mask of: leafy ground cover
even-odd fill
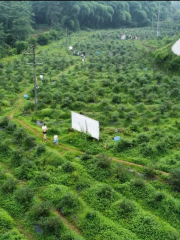
[[[107,152],[113,155],[129,161],[146,165],[152,165],[157,169],[167,171],[179,167],[178,155],[179,135],[177,132],[179,125],[178,116],[178,91],[179,77],[175,75],[168,75],[163,72],[158,72],[155,67],[152,67],[151,59],[148,54],[149,50],[141,41],[133,40],[122,41],[117,38],[118,30],[108,34],[104,31],[94,34],[88,33],[85,35],[82,33],[77,36],[72,37],[72,46],[79,51],[86,50],[87,54],[86,65],[82,64],[80,58],[65,50],[57,51],[59,43],[55,43],[46,48],[38,57],[37,61],[44,61],[43,67],[37,67],[37,74],[44,73],[45,77],[43,86],[39,82],[38,97],[38,111],[36,115],[34,112],[34,90],[30,91],[28,100],[24,100],[24,104],[18,117],[26,121],[35,127],[37,120],[46,122],[50,130],[49,133],[51,137],[56,133],[59,134],[61,143],[74,146],[84,151],[88,150],[91,153]],[[71,132],[70,127],[71,117],[70,110],[76,111],[100,121],[101,133],[101,137],[99,142],[91,141],[84,136],[76,132]],[[118,143],[113,142],[114,135],[120,135],[122,140]],[[107,149],[103,149],[104,145],[107,145]]]
[[[43,52],[38,55],[37,61],[45,63],[41,67],[37,67],[37,76],[44,72],[44,80],[42,85],[38,77],[38,113],[34,112],[33,70],[25,63],[32,61],[31,55],[8,58],[2,61],[2,80],[8,75],[8,81],[2,81],[2,89],[4,89],[4,98],[0,99],[1,106],[0,131],[0,210],[3,217],[0,221],[0,240],[17,238],[22,239],[73,239],[77,240],[123,239],[157,239],[178,240],[180,231],[179,212],[180,207],[179,188],[179,129],[179,93],[179,76],[171,71],[169,74],[159,70],[151,60],[150,47],[159,47],[159,41],[164,45],[169,44],[165,38],[161,40],[146,40],[141,41],[141,36],[146,30],[131,29],[131,34],[139,30],[140,40],[119,40],[118,35],[122,30],[80,32],[72,35],[71,39],[74,50],[86,52],[86,62],[82,65],[81,58],[64,49],[63,41],[54,42],[50,45],[37,48]],[[71,110],[76,111],[100,121],[100,141],[93,140],[87,136],[71,129]],[[45,121],[49,129],[47,142],[42,144],[41,127],[36,124]],[[138,164],[143,166],[125,165],[117,161],[112,161],[113,157]],[[52,145],[53,134],[58,134],[61,146]],[[113,138],[117,135],[121,136],[121,141],[114,143]],[[171,173],[165,175],[158,173],[155,169]],[[24,93],[28,94],[28,99],[23,99]],[[15,90],[19,80],[19,91]],[[11,115],[12,120],[3,117]],[[13,101],[12,107],[8,101]],[[12,69],[8,74],[7,68]],[[176,36],[170,40],[175,41]]]

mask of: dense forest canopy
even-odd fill
[[[35,0],[32,4],[32,8],[35,15],[34,19],[37,24],[41,24],[46,23],[50,25],[56,25],[65,26],[76,30],[83,27],[96,28],[100,28],[129,26],[133,26],[138,24],[138,26],[146,26],[151,23],[153,16],[155,21],[157,18],[159,3],[158,1],[97,1],[99,2],[91,1],[87,2],[81,1],[41,1],[41,2]],[[172,5],[170,1],[162,1],[161,4],[162,20],[166,19],[170,16],[171,12],[169,10]]]
[[[94,28],[98,29],[103,28],[136,27],[150,26],[153,21],[157,21],[158,11],[160,2],[161,21],[171,19],[173,13],[175,13],[176,9],[171,1],[97,1],[53,1],[0,1],[0,45],[3,46],[7,45],[15,48],[16,41],[24,41],[32,33],[34,28],[37,28],[39,24],[46,24],[51,27],[60,28],[66,27],[74,31],[86,28]]]

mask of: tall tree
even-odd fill
[[[17,1],[2,1],[0,4],[0,22],[1,22],[3,26],[3,30],[6,36],[6,43],[14,47],[15,41],[20,40],[25,40],[28,36],[33,30],[31,25],[32,23],[32,10],[30,2],[26,1],[28,2],[22,1],[23,2]]]

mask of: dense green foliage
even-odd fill
[[[30,36],[34,31],[36,29],[43,25],[47,28],[52,27],[57,30],[62,30],[61,34],[59,34],[54,30],[53,34],[49,36],[47,34],[38,36],[38,43],[42,45],[47,44],[50,39],[54,38],[58,39],[64,35],[64,28],[68,28],[68,32],[75,31],[82,29],[94,29],[128,27],[138,27],[149,26],[156,27],[158,17],[159,1],[93,1],[89,2],[81,1],[27,1],[1,1],[0,6],[0,58],[10,55],[18,54],[27,48],[27,44],[32,42]],[[179,13],[177,10],[176,5],[172,5],[171,1],[162,1],[160,4],[160,10],[161,28],[175,29],[177,28],[176,23],[179,19]],[[172,20],[174,20],[174,27],[172,21]]]
[[[18,41],[22,41],[26,40],[33,31],[32,24],[32,7],[30,3],[29,2],[21,1],[23,2],[17,1],[1,1],[0,4],[0,57],[6,56],[7,54],[10,55],[16,53],[16,51],[15,47],[17,47],[17,51],[19,53],[20,46],[20,42]],[[9,47],[11,46],[12,48]]]
[[[129,26],[129,27],[136,26],[148,26],[152,21],[153,16],[155,21],[157,20],[158,8],[158,1],[108,1],[96,1],[86,2],[70,1],[66,2],[60,1],[56,1],[52,2],[46,1],[38,2],[40,1],[34,1],[32,5],[33,10],[35,15],[35,20],[36,24],[42,24],[46,23],[52,26],[61,26],[66,27],[77,30],[83,27],[90,28],[106,28],[110,27],[112,28],[116,27]],[[161,4],[161,12],[162,10],[161,20],[164,20],[171,16],[169,9],[173,7],[170,1],[163,1]]]
[[[118,163],[114,163],[110,161],[105,165],[100,165],[105,159],[110,160],[107,155],[101,154],[95,157],[87,154],[82,155],[78,153],[67,150],[61,155],[61,161],[58,166],[54,165],[54,159],[58,160],[59,155],[56,150],[46,147],[46,151],[39,156],[37,153],[38,144],[36,141],[36,147],[29,152],[26,148],[22,148],[22,154],[21,159],[26,158],[26,163],[33,163],[34,167],[28,170],[33,173],[28,179],[21,180],[18,175],[19,166],[12,166],[13,152],[18,151],[19,145],[15,140],[17,131],[24,131],[22,138],[22,143],[28,134],[25,129],[18,128],[9,134],[6,127],[0,133],[0,137],[3,137],[6,142],[9,138],[13,141],[7,146],[8,159],[5,152],[0,152],[1,161],[0,182],[1,186],[0,191],[0,197],[1,205],[4,209],[0,209],[0,238],[1,240],[18,238],[22,240],[29,239],[24,237],[18,231],[16,227],[20,223],[25,235],[27,230],[30,231],[34,238],[39,240],[44,239],[54,239],[58,235],[63,240],[70,239],[74,240],[93,239],[97,240],[102,239],[122,240],[131,239],[151,239],[178,240],[180,225],[179,219],[180,199],[173,197],[173,193],[168,186],[159,179],[146,181],[146,176],[139,176],[139,173],[122,165]],[[79,228],[84,237],[79,236],[69,231],[57,214],[58,212],[64,215],[70,221]],[[16,188],[10,191],[4,191],[2,186],[13,186],[12,181],[16,182]],[[66,169],[67,163],[74,168],[70,171]],[[167,180],[170,184],[172,179],[176,180],[173,175]],[[40,184],[40,179],[43,179],[43,184]],[[4,144],[0,142],[0,148]],[[7,170],[10,166],[11,171]]]
[[[86,51],[86,60],[84,64],[79,56],[75,56],[65,48],[64,40],[57,41],[59,32],[54,30],[47,33],[44,39],[41,34],[37,36],[37,61],[44,64],[37,67],[38,95],[38,111],[34,112],[33,66],[27,66],[25,62],[32,62],[32,55],[20,55],[2,59],[0,63],[1,79],[0,114],[0,240],[12,239],[63,240],[144,240],[180,240],[180,209],[179,186],[180,182],[179,133],[179,77],[177,69],[167,65],[168,70],[156,64],[157,58],[162,55],[161,48],[165,47],[169,54],[171,46],[176,40],[178,36],[166,37],[166,31],[162,31],[162,38],[156,38],[154,31],[149,32],[149,28],[133,29],[125,29],[114,30],[82,31],[71,35],[71,42],[75,51]],[[71,129],[71,110],[78,112],[100,121],[100,140],[96,141],[89,136]],[[41,142],[42,129],[39,123],[46,122],[48,127],[47,142]],[[125,31],[128,36],[138,35],[140,40],[120,40],[118,36]],[[57,146],[52,143],[54,133],[59,135],[59,143],[66,146]],[[140,166],[127,165],[120,163],[120,159],[144,165]],[[52,43],[44,46],[44,40],[51,38]],[[15,110],[14,117],[11,121],[7,117]],[[24,48],[23,41],[18,41],[19,49]],[[121,140],[117,142],[113,141],[114,136],[120,136]],[[44,74],[43,84],[39,78],[40,73]],[[154,169],[166,171],[169,175],[158,172]],[[23,98],[24,93],[28,94],[28,99]],[[25,124],[30,129],[25,129],[21,124]],[[80,153],[77,149],[85,153]]]

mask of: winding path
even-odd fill
[[[33,85],[32,85],[28,87],[23,93],[19,94],[18,104],[9,116],[9,119],[13,119],[21,125],[23,126],[30,131],[35,135],[41,138],[42,138],[42,134],[41,134],[30,125],[25,122],[22,120],[15,118],[14,119],[14,115],[22,105],[22,101],[23,97],[24,94],[29,92],[33,87]],[[61,213],[55,210],[52,211],[65,223],[65,224],[70,230],[75,232],[79,235],[81,235],[81,233],[79,229],[65,218]],[[122,160],[118,158],[109,156],[114,161],[129,165],[135,166],[137,167],[144,168],[145,166],[138,164]],[[60,144],[57,146],[65,149],[83,154],[85,152],[80,151],[64,145]],[[164,175],[168,175],[169,173],[163,171],[157,170],[156,171],[156,172]],[[75,66],[72,66],[70,67],[62,73],[57,75],[58,76],[62,75],[65,71],[66,72],[74,67]],[[22,186],[26,185],[25,181],[19,181]],[[18,228],[22,233],[24,232],[19,225]],[[48,140],[46,141],[52,144],[52,140]],[[32,238],[33,240],[33,236],[29,236],[31,240]],[[6,164],[0,163],[0,165],[4,165]],[[10,171],[8,168],[7,171]]]
[[[54,209],[50,211],[52,212],[61,219],[70,230],[75,232],[79,235],[81,235],[81,233],[79,229],[65,218],[63,214]],[[26,236],[27,237],[28,235],[28,239],[33,240],[34,238],[34,236],[29,232],[27,233],[22,225],[18,224],[16,226],[20,232],[22,234]],[[7,166],[6,164],[0,162],[0,166],[2,166],[5,170],[6,171],[13,176],[12,172],[11,171]],[[18,180],[19,184],[23,187],[27,184],[27,181],[23,180]],[[41,201],[44,201],[36,194],[35,193],[36,198]]]
[[[19,104],[18,105],[12,112],[9,116],[9,119],[12,119],[14,116],[14,112],[15,114],[22,105],[22,101],[23,95],[30,91],[30,90],[32,87],[32,85],[23,92],[19,95]]]
[[[37,136],[41,137],[42,139],[42,135],[39,132],[35,130],[29,125],[23,121],[19,119],[15,119],[19,124],[23,126],[27,129],[28,129]],[[112,157],[110,155],[110,158],[114,161],[129,165],[135,166],[143,168],[146,166],[143,166],[143,165],[130,162],[122,160],[118,158]],[[84,152],[71,148],[61,144],[60,144],[57,146],[64,148],[64,149],[76,152],[83,154]],[[160,173],[164,175],[169,175],[169,173],[163,171],[157,170],[155,169],[157,173]],[[47,139],[46,141],[52,143],[52,141]],[[11,118],[12,120],[13,116],[11,113]]]
[[[32,87],[32,84],[30,87],[25,90],[27,91],[25,91],[19,95],[19,103],[18,105],[12,112],[9,116],[9,119],[13,119],[14,115],[22,105],[22,99],[23,95],[29,91]],[[32,128],[31,126],[26,123],[22,120],[18,119],[15,119],[19,124],[24,126],[27,130],[28,129],[37,136],[42,137],[40,133]],[[112,160],[118,162],[125,164],[139,167],[144,168],[145,166],[138,164],[126,161],[120,159],[115,157],[111,157]],[[60,144],[58,146],[68,150],[74,151],[80,153],[85,153],[81,151],[80,151],[64,145]],[[157,170],[155,171],[158,173],[160,173],[164,175],[169,175],[169,173],[163,171]],[[75,65],[71,66],[62,73],[57,75],[58,76],[62,75],[63,74],[74,67],[74,66]],[[53,142],[49,140],[48,140],[47,141],[51,143]]]

